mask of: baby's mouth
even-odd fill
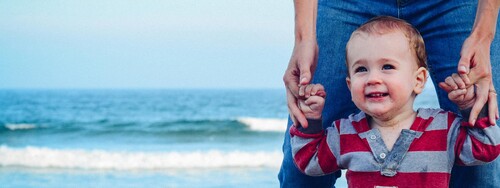
[[[372,93],[365,95],[366,97],[371,98],[379,98],[384,97],[390,95],[387,93]]]

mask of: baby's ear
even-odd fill
[[[349,77],[346,77],[346,83],[347,85],[349,90],[351,90],[351,82]]]
[[[428,74],[427,69],[423,67],[420,67],[415,73],[416,85],[415,83],[414,91],[416,94],[420,94],[423,90],[425,88],[425,84],[427,80]]]

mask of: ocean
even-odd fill
[[[284,89],[227,90],[203,89],[173,90],[116,90],[0,90],[0,186],[5,187],[279,187],[277,176],[282,158],[281,148],[286,127],[287,109]],[[419,95],[416,106],[437,107],[433,94],[429,92]],[[338,180],[337,187],[345,187],[346,183],[344,178]]]

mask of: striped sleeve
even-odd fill
[[[456,164],[469,166],[485,164],[494,160],[497,158],[500,152],[500,128],[495,125],[490,125],[489,122],[488,117],[482,117],[477,120],[475,126],[470,126],[469,122],[462,121],[458,129],[457,134],[457,138],[455,144],[455,162]]]
[[[297,128],[292,126],[290,130],[292,154],[294,161],[299,170],[308,175],[313,176],[320,176],[332,173],[339,170],[337,161],[339,152],[333,150],[339,150],[339,131],[335,126],[325,129],[314,127],[310,124],[308,129],[312,129],[321,130],[313,133],[307,131],[301,128]],[[315,126],[322,126],[317,124]]]

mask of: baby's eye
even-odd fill
[[[395,67],[394,66],[389,64],[384,64],[386,65],[383,65],[382,69],[385,70],[391,69],[395,69]]]
[[[366,68],[361,66],[362,67],[357,67],[354,72],[356,73],[359,72],[365,72],[368,70]]]

